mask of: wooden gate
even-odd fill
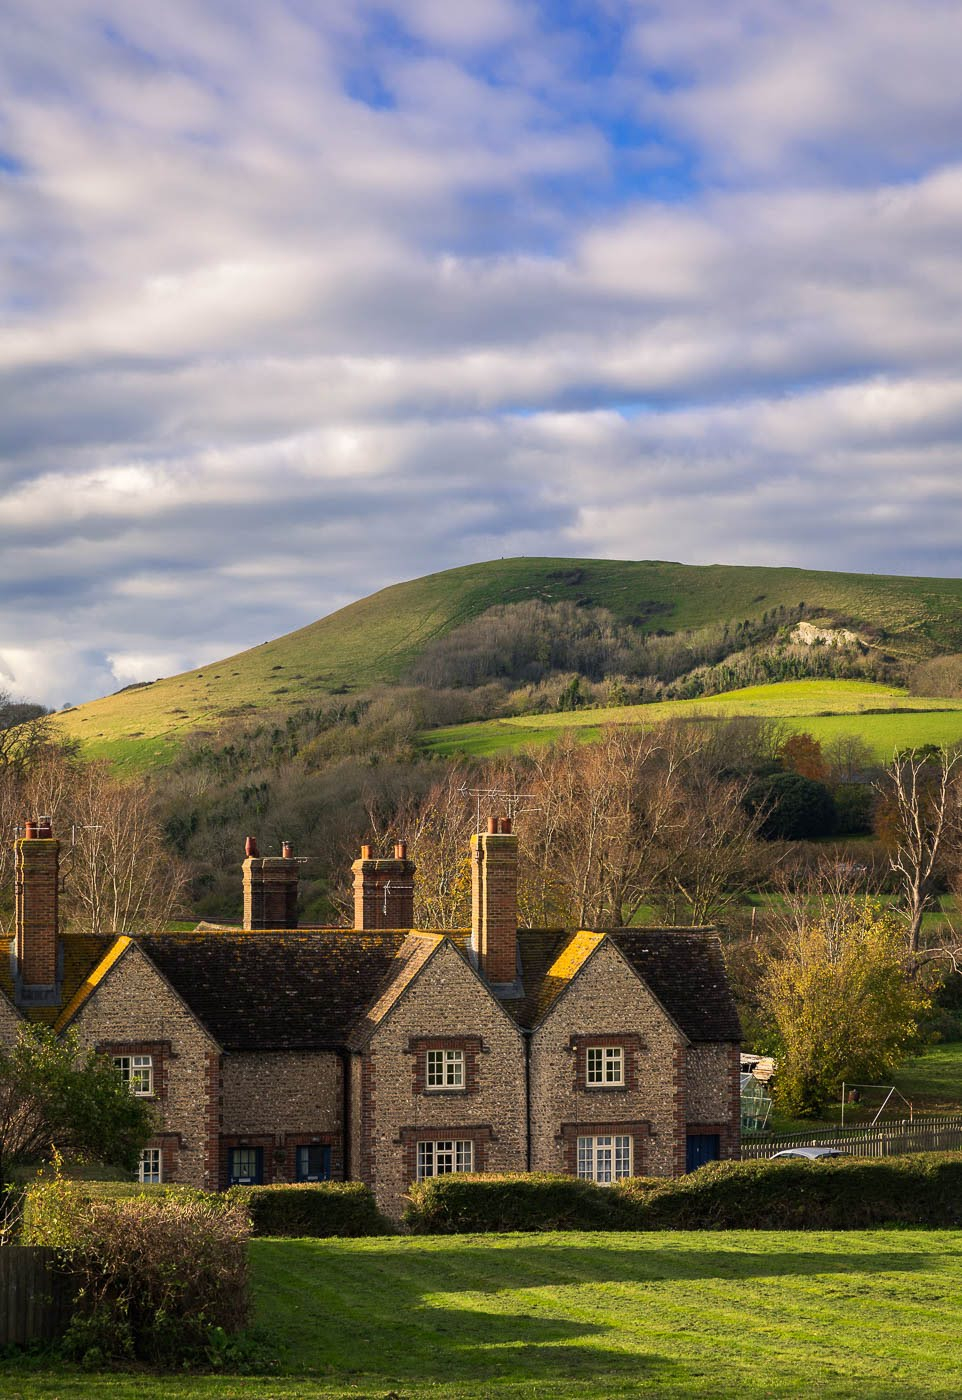
[[[69,1280],[56,1269],[56,1250],[44,1247],[0,1245],[0,1345],[23,1345],[36,1341],[53,1340],[65,1330],[71,1313]]]

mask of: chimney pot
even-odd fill
[[[512,830],[512,819],[509,817],[502,817],[500,820],[500,832],[503,834],[511,834]]]
[[[498,818],[494,816],[490,816],[487,820],[487,830],[488,834],[497,834],[498,830]]]
[[[38,830],[36,821],[27,821],[25,824],[25,835],[24,839],[36,839]]]
[[[282,844],[282,857],[289,860],[293,858],[293,847],[290,841],[284,841]]]
[[[361,849],[361,860],[368,860],[372,859],[372,846],[368,844],[362,844]]]
[[[245,842],[245,853],[248,858],[255,858],[258,856],[258,849],[256,836],[248,835]]]
[[[396,859],[401,860],[406,859],[407,851],[407,846],[405,841],[399,841],[395,843],[394,851]]]

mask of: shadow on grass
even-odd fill
[[[903,1250],[844,1251],[639,1248],[548,1243],[529,1236],[515,1238],[510,1247],[465,1246],[454,1238],[419,1242],[369,1242],[361,1252],[349,1243],[257,1240],[258,1314],[281,1345],[281,1372],[390,1377],[399,1383],[500,1380],[558,1382],[595,1377],[634,1378],[640,1387],[669,1391],[691,1377],[699,1348],[711,1341],[710,1323],[678,1348],[690,1358],[679,1357],[658,1310],[659,1293],[646,1287],[673,1282],[742,1281],[827,1275],[852,1278],[854,1292],[864,1292],[866,1278],[927,1269],[930,1256]],[[730,1294],[717,1302],[724,1313],[738,1301]],[[754,1307],[746,1295],[745,1326],[750,1329]],[[725,1359],[738,1362],[739,1341]]]

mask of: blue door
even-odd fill
[[[687,1136],[686,1155],[686,1171],[690,1172],[710,1161],[718,1160],[720,1156],[720,1139],[719,1134],[691,1134]]]
[[[296,1180],[303,1182],[325,1181],[330,1179],[331,1147],[326,1145],[311,1144],[298,1146],[296,1153]]]

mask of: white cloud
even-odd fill
[[[944,0],[828,0],[824,3],[611,0],[582,28],[511,0],[373,0],[355,5],[239,7],[224,0],[174,0],[152,7],[88,0],[50,7],[15,0],[0,60],[0,372],[5,408],[0,420],[0,683],[60,704],[260,642],[396,579],[490,555],[588,553],[951,573],[960,567],[962,279],[962,102],[952,69],[962,20]]]

